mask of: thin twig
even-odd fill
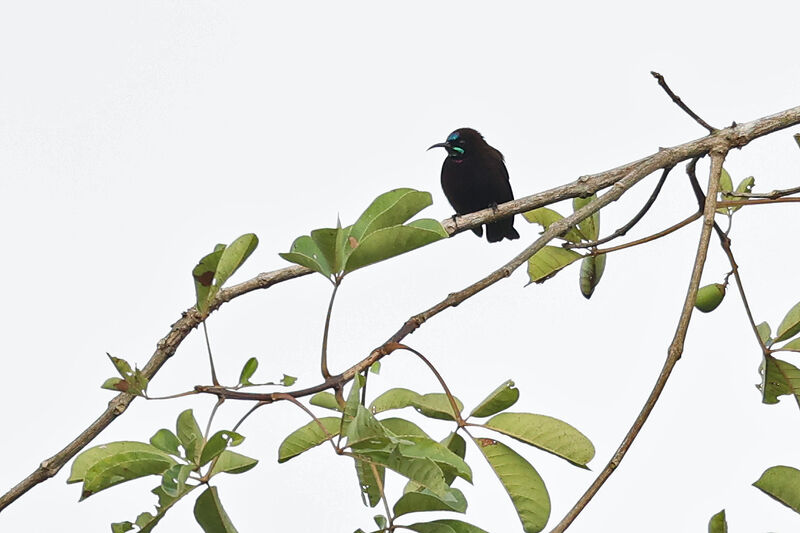
[[[774,190],[768,193],[753,193],[737,192],[733,191],[725,194],[730,196],[746,198],[752,198],[775,199],[798,193],[800,193],[800,187],[796,187],[794,188],[779,190]]]
[[[616,251],[650,242],[670,234],[684,227],[702,216],[702,212],[698,212],[691,215],[685,219],[661,231],[646,237],[627,243],[608,248],[593,250],[591,255],[599,255]]]
[[[384,504],[385,510],[389,522],[390,530],[393,523],[393,517],[391,513],[385,493],[384,486],[379,474],[376,466],[373,462],[369,462],[370,467],[378,487],[381,498]]]
[[[671,98],[673,102],[691,117],[699,124],[708,130],[710,134],[717,132],[718,130],[707,123],[695,113],[683,102],[681,98],[674,93],[667,84],[663,76],[655,71],[651,71],[651,75],[657,79],[659,84]]]
[[[441,375],[432,363],[422,354],[416,350],[400,343],[396,343],[392,347],[395,349],[402,349],[411,352],[423,361],[429,368],[438,380],[446,395],[452,408],[455,421],[462,427],[466,424],[462,417],[454,396]]]
[[[598,174],[583,176],[571,183],[499,205],[496,210],[489,208],[451,220],[447,218],[441,222],[449,234],[468,230],[482,224],[574,197],[585,197],[621,182],[636,169],[646,166],[651,172],[706,153],[713,147],[722,143],[728,148],[740,148],[757,138],[800,124],[800,105],[750,122],[730,127],[700,139],[660,151],[644,158]],[[0,498],[0,511],[38,484],[56,475],[60,469],[126,410],[136,396],[126,393],[120,393],[110,401],[99,417],[62,449],[39,464],[32,473],[20,481]],[[157,347],[142,371],[150,381],[195,327],[205,318],[193,307],[183,313],[182,317],[172,325],[168,334],[157,343]],[[305,267],[295,265],[263,273],[247,281],[220,291],[209,308],[209,313],[214,312],[227,302],[253,291],[267,288],[284,281],[311,274],[311,270]],[[418,328],[424,321],[446,308],[455,305],[500,279],[508,276],[516,267],[519,258],[514,258],[510,263],[452,297],[446,299],[432,308],[409,319],[391,339],[397,342]],[[333,387],[336,391],[363,363],[367,366],[381,357],[379,349],[341,375],[342,379],[323,382],[314,392]],[[538,250],[543,245],[535,244],[522,253]],[[557,226],[563,234],[571,223]],[[583,211],[587,217],[597,209]]]
[[[264,402],[257,402],[236,424],[233,428],[232,431],[236,432],[240,426],[253,412],[262,406],[267,404]]]
[[[731,242],[727,232],[723,232],[719,226],[715,221],[714,229],[719,239],[722,248],[728,258],[737,286],[747,317],[762,352],[766,357],[770,352],[759,333],[749,305],[739,272],[738,264],[735,259],[732,251]],[[698,201],[701,205],[705,204],[705,195],[699,185],[696,174],[694,165],[690,165],[687,169],[687,173]]]
[[[618,237],[623,236],[638,223],[649,210],[657,198],[664,183],[669,173],[673,167],[668,167],[663,169],[662,174],[653,192],[639,212],[626,224],[608,236],[591,242],[571,243],[566,243],[561,246],[568,249],[583,248],[592,248],[604,243],[608,242]]]
[[[767,204],[790,203],[800,202],[800,197],[780,197],[782,198],[768,199],[762,199],[723,201],[718,202],[718,206],[721,208],[739,206],[762,205]]]
[[[287,400],[299,407],[309,415],[321,430],[333,447],[334,450],[338,455],[341,451],[333,441],[333,437],[313,412],[291,395],[284,393],[275,393],[275,400]]]
[[[209,417],[204,437],[205,440],[208,440],[209,435],[211,426],[215,415],[218,409],[222,404],[226,400],[222,397],[219,397],[217,402],[215,404]]]
[[[716,198],[722,166],[728,148],[723,146],[711,153],[711,169],[709,175],[707,199],[704,209],[704,220],[688,288],[674,337],[668,349],[668,356],[653,388],[644,406],[613,456],[591,485],[551,533],[563,533],[591,500],[619,465],[648,418],[663,390],[675,365],[681,356],[707,253],[716,209]]]

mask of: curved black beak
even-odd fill
[[[426,151],[437,147],[442,147],[448,150],[449,153],[451,146],[448,142],[444,142],[442,143],[437,143],[429,147]]]

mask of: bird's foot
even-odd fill
[[[490,206],[495,214],[498,210],[498,204],[495,202],[491,203],[489,206],[489,208]]]

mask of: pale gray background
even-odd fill
[[[540,191],[703,135],[704,131],[672,104],[648,73],[657,69],[705,119],[717,126],[756,118],[800,104],[796,2],[733,3],[729,2],[572,2],[568,3],[408,2],[51,2],[0,3],[0,198],[3,387],[0,490],[5,491],[95,419],[113,394],[98,387],[112,372],[105,351],[141,364],[194,297],[190,269],[214,244],[253,231],[262,243],[233,282],[286,265],[276,254],[312,228],[351,222],[377,194],[403,185],[433,192],[435,204],[422,214],[441,219],[452,213],[437,183],[443,152],[424,152],[458,126],[474,126],[504,153],[517,196]],[[610,256],[604,280],[589,303],[578,292],[576,267],[543,286],[527,287],[523,271],[425,325],[406,341],[430,357],[468,408],[508,377],[523,391],[516,409],[555,415],[583,430],[598,447],[592,470],[600,471],[639,410],[661,366],[679,314],[700,227],[695,225],[657,243]],[[704,531],[710,515],[726,507],[732,531],[798,531],[800,517],[749,485],[774,464],[800,465],[798,407],[790,400],[764,407],[755,386],[760,356],[737,298],[729,298],[717,312],[693,318],[683,359],[652,417],[623,464],[569,531]],[[248,439],[239,450],[263,460],[250,474],[219,479],[221,498],[240,531],[344,531],[371,527],[372,510],[361,506],[351,463],[323,447],[281,466],[275,463],[277,444],[307,417],[291,404],[265,408],[241,427]],[[383,341],[407,318],[501,265],[537,236],[538,228],[517,219],[520,241],[491,245],[467,234],[351,275],[341,290],[332,324],[331,367],[343,369]],[[208,321],[220,373],[230,383],[248,356],[259,356],[263,380],[295,374],[303,387],[317,382],[319,342],[329,286],[317,275],[238,299]],[[796,204],[746,209],[738,213],[732,237],[756,318],[776,325],[797,299]],[[108,524],[153,508],[152,478],[113,489],[78,504],[79,486],[66,486],[68,469],[36,488],[0,515],[0,531],[108,531]],[[731,153],[726,165],[736,181],[755,174],[759,190],[797,186],[800,152],[791,137],[798,127]],[[145,439],[189,406],[205,421],[214,399],[205,397],[169,402],[137,402],[97,440]],[[479,488],[462,487],[471,502],[467,519],[492,532],[521,530],[504,490],[472,449],[469,454]],[[515,443],[543,475],[553,500],[552,527],[590,483],[594,474]],[[201,337],[195,332],[152,383],[151,394],[175,393],[209,381]],[[645,235],[687,216],[696,207],[685,177],[678,169],[635,236]],[[397,353],[386,360],[370,391],[397,385],[436,392],[436,382],[413,356]],[[602,213],[604,233],[625,222],[651,192],[654,177]],[[160,531],[198,531],[188,499],[166,517]],[[719,281],[729,266],[714,242],[703,283]],[[231,402],[220,411],[218,428],[234,422],[247,407]]]

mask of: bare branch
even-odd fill
[[[702,138],[659,151],[647,157],[602,173],[580,177],[574,182],[500,205],[495,211],[491,208],[441,222],[450,235],[485,223],[578,196],[585,197],[613,185],[612,190],[572,215],[554,224],[534,243],[504,266],[460,292],[452,294],[435,306],[411,318],[387,342],[398,342],[415,330],[425,321],[445,309],[456,305],[501,279],[505,278],[554,237],[564,233],[578,222],[618,198],[632,185],[650,173],[695,157],[699,157],[716,148],[740,148],[757,138],[795,125],[800,124],[800,106],[752,121],[729,127]],[[60,451],[44,461],[29,475],[0,498],[0,511],[33,487],[55,475],[63,466],[127,409],[134,396],[122,392],[109,402],[108,408],[90,425]],[[142,370],[148,380],[153,377],[193,329],[201,323],[202,318],[193,306],[172,326],[168,334],[158,342],[156,350]],[[299,266],[290,266],[274,271],[260,274],[253,279],[220,291],[208,311],[213,312],[228,301],[258,289],[265,289],[277,283],[310,274],[312,270]],[[293,393],[295,397],[338,386],[385,355],[380,348],[339,376],[333,376],[318,386]]]
[[[689,285],[673,340],[668,349],[667,358],[652,390],[640,413],[609,462],[586,491],[551,533],[563,533],[591,500],[619,465],[648,418],[660,396],[675,365],[682,355],[685,340],[707,254],[716,208],[716,199],[723,162],[728,149],[723,145],[711,152],[711,167],[703,216],[704,219],[695,260],[691,273]]]
[[[665,91],[676,105],[677,105],[699,124],[708,130],[711,135],[718,130],[707,123],[695,113],[683,102],[681,98],[674,93],[667,84],[663,76],[655,71],[651,71],[651,75],[657,79],[659,84]]]
[[[663,168],[662,174],[653,192],[645,204],[635,216],[626,224],[608,236],[591,242],[571,243],[566,243],[562,246],[569,249],[582,248],[592,248],[604,243],[608,242],[618,237],[623,236],[638,223],[649,210],[657,198],[664,183],[672,167]]]

